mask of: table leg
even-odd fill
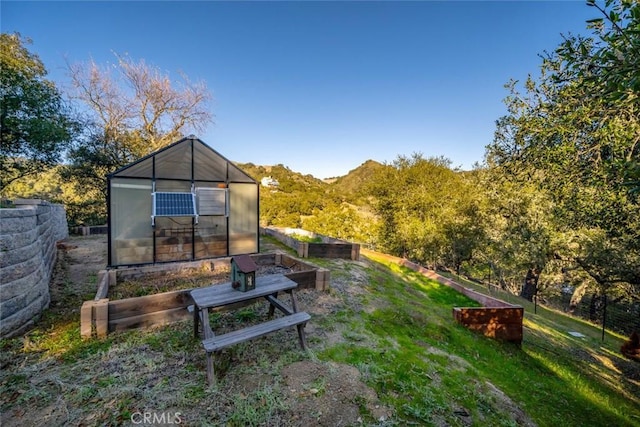
[[[296,325],[300,344],[303,350],[306,350],[307,345],[306,344],[306,339],[304,331],[305,324]],[[289,291],[290,294],[292,307],[294,313],[298,312],[297,305],[294,288]]]
[[[196,305],[198,304],[194,304],[193,309],[193,315],[194,333],[194,337],[197,338],[199,337],[199,330],[200,308]]]
[[[298,333],[300,345],[303,350],[306,350],[307,345],[306,344],[306,339],[304,331],[305,324],[298,324],[300,325],[296,325]]]
[[[298,312],[296,299],[295,297],[295,293],[293,289],[292,289],[289,291],[291,299],[292,307],[294,313]]]
[[[207,380],[208,385],[210,386],[214,384],[215,382],[214,359],[214,355],[211,353],[207,352],[206,357]]]
[[[273,317],[274,315],[275,310],[275,306],[272,304],[270,304],[268,313],[268,317],[269,319]],[[276,293],[275,293],[271,295],[272,297],[277,299],[278,295],[277,291]]]
[[[201,311],[202,318],[200,319],[202,323],[202,327],[203,331],[204,339],[206,339],[210,338],[214,336],[214,334],[211,328],[209,318],[209,308],[206,308],[202,310]]]

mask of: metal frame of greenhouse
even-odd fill
[[[189,136],[176,142],[108,175],[108,267],[129,266],[181,261],[191,261],[259,252],[259,186],[257,182],[226,158],[194,136]]]

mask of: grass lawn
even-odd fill
[[[355,405],[357,414],[342,425],[561,426],[640,426],[640,364],[623,359],[619,353],[622,337],[608,333],[603,343],[599,328],[539,307],[536,315],[528,302],[517,300],[525,307],[524,340],[521,347],[494,341],[459,326],[453,320],[452,307],[477,305],[466,297],[413,271],[373,259],[360,261],[313,259],[309,261],[331,270],[330,292],[301,291],[300,306],[312,315],[307,334],[310,350],[303,352],[298,348],[294,331],[233,346],[215,359],[219,382],[213,387],[206,387],[204,353],[199,342],[193,338],[191,322],[181,322],[158,328],[110,334],[105,340],[80,340],[79,307],[90,292],[81,295],[66,290],[63,279],[51,295],[65,304],[54,304],[26,336],[0,341],[0,408],[2,425],[132,425],[132,415],[148,411],[180,414],[182,424],[244,426],[335,425],[335,413],[343,402]],[[217,328],[259,320],[264,314],[252,307],[211,317]],[[298,387],[290,384],[291,366],[313,366],[324,373]],[[361,380],[380,400],[372,407],[371,398],[362,388],[350,389],[352,381],[333,374],[341,367],[356,370]],[[377,406],[388,408],[385,417],[376,412]],[[569,331],[581,332],[585,338],[574,338]]]

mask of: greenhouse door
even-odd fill
[[[232,183],[230,186],[230,205],[229,232],[229,255],[256,253],[259,251],[258,240],[259,236],[258,232],[259,228],[258,203],[258,188],[255,184],[237,183]]]
[[[227,243],[227,218],[224,216],[200,216],[199,221],[195,229],[195,258],[198,259],[227,256],[228,252]]]

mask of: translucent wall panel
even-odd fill
[[[233,182],[254,183],[255,181],[248,175],[240,169],[231,163],[229,163],[229,181]]]
[[[113,176],[120,177],[125,177],[146,178],[151,179],[153,176],[153,159],[154,158],[150,157],[124,168]]]
[[[231,255],[258,252],[258,188],[256,184],[233,183],[229,184],[230,204],[229,231],[229,254]]]
[[[181,179],[190,180],[191,176],[192,164],[191,141],[187,140],[185,143],[177,144],[160,151],[155,154],[155,178],[158,179],[164,178],[169,179]]]
[[[220,215],[210,215],[204,214],[199,209],[199,220],[195,230],[195,235],[196,259],[203,259],[213,257],[218,257],[227,256],[228,252],[227,241],[227,218],[224,214]],[[201,188],[216,189],[223,190],[227,186],[222,182],[195,182],[196,189]]]
[[[191,183],[187,181],[174,181],[170,180],[158,179],[155,183],[155,190],[159,192],[191,192]]]
[[[112,265],[122,265],[139,264],[153,262],[153,231],[151,225],[151,180],[139,179],[113,178],[110,182],[110,230]]]
[[[227,249],[227,218],[224,216],[200,216],[199,221],[195,228],[195,259],[201,259],[226,256],[228,252]]]
[[[203,143],[201,144],[194,144],[194,176],[196,181],[197,180],[220,181],[225,182],[227,178],[227,165],[228,161]]]
[[[157,217],[155,221],[155,225],[156,262],[179,261],[193,260],[193,227],[192,222],[193,218],[177,217]]]

